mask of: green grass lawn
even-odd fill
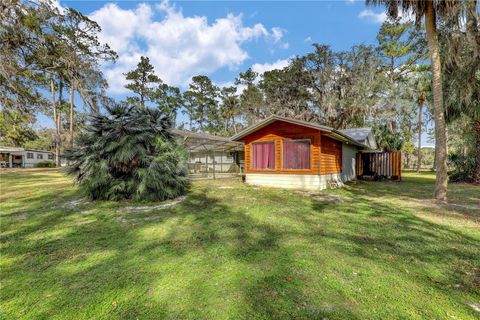
[[[165,209],[131,211],[132,203],[88,202],[80,196],[70,180],[57,170],[0,174],[1,250],[1,299],[0,318],[5,319],[357,319],[480,319],[480,314],[470,305],[480,304],[480,211],[474,208],[480,204],[480,187],[461,185],[450,185],[451,206],[439,205],[431,201],[434,179],[432,174],[406,174],[402,183],[360,182],[341,189],[312,193],[252,187],[233,180],[195,182],[187,198],[176,206]]]

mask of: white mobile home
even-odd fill
[[[13,147],[8,147],[0,146],[0,167],[10,167],[8,168],[19,167],[26,168],[35,167],[38,163],[50,160],[51,162],[53,159],[53,153],[49,151],[28,149]]]

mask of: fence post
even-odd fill
[[[215,150],[213,150],[213,177],[214,181],[216,179],[215,170],[216,169],[215,166],[215,161],[216,163],[215,156]]]

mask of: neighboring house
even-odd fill
[[[22,167],[26,168],[31,167],[35,167],[38,163],[49,160],[52,161],[53,159],[53,153],[49,151],[28,149],[13,147],[4,147],[0,146],[0,167]]]
[[[338,130],[322,125],[276,116],[272,116],[246,129],[232,137],[233,141],[244,141],[246,182],[255,185],[316,190],[324,189],[330,186],[341,186],[345,182],[356,179],[356,156],[359,151],[376,149],[376,144],[373,134],[370,129],[364,128],[360,129]]]

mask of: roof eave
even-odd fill
[[[333,128],[325,126],[313,124],[303,121],[302,121],[273,115],[256,124],[249,127],[235,135],[230,138],[233,141],[237,141],[254,132],[259,130],[268,125],[276,121],[282,121],[297,125],[303,126],[327,132],[332,132]]]

